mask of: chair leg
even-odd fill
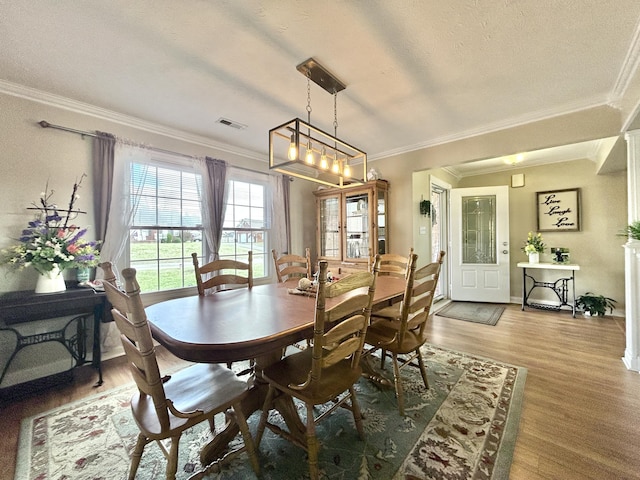
[[[128,480],[134,480],[137,472],[143,451],[146,445],[149,441],[141,432],[137,439],[136,445],[132,454],[130,467],[129,472]]]
[[[355,389],[352,385],[349,389],[351,400],[351,408],[355,423],[357,431],[361,440],[365,440],[365,434],[362,420],[362,416],[359,404],[356,395]]]
[[[417,355],[420,370],[423,381],[426,389],[429,389],[429,386],[427,376],[427,372],[426,365],[420,351],[420,348],[418,347],[415,352]]]
[[[167,461],[166,476],[166,480],[175,480],[177,469],[178,460],[179,446],[180,435],[176,435],[178,436],[171,437],[171,443],[169,455]]]
[[[399,411],[401,416],[405,416],[404,409],[404,397],[402,385],[402,380],[400,374],[400,370],[398,356],[397,354],[393,353],[392,357],[393,361],[394,379],[395,388]]]
[[[384,369],[384,365],[386,356],[386,350],[382,349],[381,350],[380,367],[382,369]]]
[[[261,441],[267,422],[269,413],[275,392],[275,388],[270,385],[268,391],[265,401],[263,405],[260,420],[257,429],[255,442],[256,448],[259,448]]]
[[[315,431],[315,423],[313,405],[311,404],[307,404],[307,429],[306,436],[307,442],[308,460],[311,480],[319,480],[318,452],[319,446]]]
[[[255,446],[244,414],[240,402],[239,402],[233,406],[235,417],[240,429],[244,442],[245,449],[247,452],[252,467],[256,475],[260,475],[260,469]]]

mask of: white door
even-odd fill
[[[451,213],[450,217],[452,246],[450,263],[451,273],[451,300],[499,303],[510,303],[509,215],[508,186],[451,189]]]

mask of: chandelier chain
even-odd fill
[[[337,119],[337,91],[334,90],[334,95],[333,93],[334,99],[334,120],[333,124],[334,128],[334,137],[337,137],[338,120]]]
[[[307,105],[306,109],[307,113],[307,118],[309,125],[310,123],[310,118],[312,110],[311,103],[310,82],[310,75],[308,72],[307,77]]]

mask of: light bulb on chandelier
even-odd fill
[[[288,158],[293,161],[297,159],[298,157],[298,151],[295,140],[295,134],[292,134],[290,143],[288,151]]]
[[[309,165],[314,165],[315,163],[311,141],[308,142],[305,158],[306,163]]]
[[[337,158],[337,154],[335,154],[333,160],[332,165],[332,169],[331,169],[334,174],[339,174],[340,172],[340,166],[339,162]]]
[[[351,177],[351,169],[348,163],[348,159],[345,159],[345,163],[343,171],[343,175],[348,178]]]
[[[320,168],[323,168],[321,169],[326,170],[328,167],[328,162],[325,147],[323,147],[320,159]]]

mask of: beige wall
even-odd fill
[[[430,254],[429,236],[424,236],[417,233],[421,225],[428,225],[427,221],[419,215],[418,204],[422,194],[427,198],[431,177],[436,177],[456,187],[510,185],[512,174],[525,173],[525,186],[521,188],[510,188],[510,192],[511,298],[518,302],[522,295],[522,271],[515,264],[527,260],[521,249],[528,232],[536,230],[536,215],[535,192],[558,189],[581,188],[582,228],[580,232],[545,232],[543,235],[546,245],[570,248],[571,262],[580,264],[581,269],[576,275],[576,293],[595,292],[617,300],[618,313],[622,314],[624,307],[624,252],[621,246],[626,239],[615,235],[626,226],[627,210],[627,195],[626,172],[619,172],[603,175],[596,175],[596,164],[588,159],[528,168],[514,168],[507,171],[458,179],[443,169],[413,171],[405,159],[394,158],[373,162],[372,166],[378,170],[383,178],[390,182],[391,221],[391,253],[403,253],[413,246],[420,255]],[[551,300],[554,293],[550,292],[552,296],[542,294],[539,298]],[[552,260],[548,249],[542,260]]]
[[[416,232],[424,219],[418,215],[418,203],[422,195],[428,195],[429,175],[437,176],[454,187],[509,184],[511,173],[525,173],[525,187],[511,190],[512,296],[520,296],[520,276],[515,264],[525,256],[518,250],[528,231],[536,228],[534,196],[535,191],[578,187],[582,189],[583,231],[575,233],[545,233],[546,244],[570,247],[573,261],[581,264],[583,269],[578,275],[578,292],[595,291],[615,298],[621,308],[624,301],[624,272],[621,239],[614,234],[626,224],[626,177],[623,172],[596,176],[594,163],[586,160],[558,165],[523,169],[515,168],[507,172],[457,179],[441,169],[428,169],[444,161],[434,148],[371,162],[371,166],[390,182],[390,251],[407,252],[411,247],[428,252],[427,238],[416,237]],[[84,172],[90,176],[84,184],[78,206],[90,213],[85,218],[88,225],[93,223],[91,200],[91,141],[74,134],[51,129],[43,129],[36,123],[42,119],[80,130],[101,130],[158,147],[194,155],[207,155],[228,160],[231,164],[268,172],[267,163],[256,161],[175,139],[16,97],[0,94],[0,160],[2,188],[0,194],[4,214],[0,218],[0,248],[10,245],[32,215],[25,208],[37,198],[48,180],[51,187],[66,196],[74,180]],[[292,251],[303,251],[308,245],[315,254],[316,218],[312,183],[296,179],[292,184]],[[35,273],[28,271],[16,274],[5,267],[0,267],[0,291],[31,289],[35,284]],[[413,172],[425,172],[415,185]]]
[[[529,231],[537,231],[536,192],[574,188],[581,188],[581,230],[577,232],[542,232],[546,247],[565,247],[570,249],[570,261],[580,265],[581,269],[576,275],[576,291],[577,295],[591,291],[616,299],[618,310],[624,309],[624,251],[622,247],[626,239],[616,235],[626,226],[627,198],[626,172],[619,172],[606,175],[596,175],[596,163],[589,160],[578,160],[546,166],[519,168],[499,173],[463,178],[458,187],[510,185],[511,174],[525,173],[525,186],[521,188],[510,188],[511,296],[521,298],[522,270],[516,267],[517,262],[527,261],[521,248]],[[540,261],[551,261],[552,257],[548,248],[542,256]],[[541,298],[553,299],[548,295],[540,295]],[[541,276],[551,282],[555,278]]]
[[[79,222],[90,227],[94,221],[92,210],[92,191],[91,138],[53,129],[44,129],[37,124],[40,120],[84,131],[104,131],[148,145],[190,155],[209,156],[225,160],[233,165],[268,172],[267,157],[264,162],[249,159],[207,147],[134,128],[12,96],[0,94],[0,183],[0,202],[3,211],[0,217],[0,249],[12,244],[34,214],[25,208],[38,199],[48,180],[50,189],[57,191],[55,197],[65,201],[70,194],[74,181],[84,173],[89,176],[83,182],[77,207],[88,212]],[[309,215],[314,209],[313,186],[308,182],[295,180],[292,184],[292,222],[294,229],[292,236],[292,251],[301,251],[315,242],[315,214]],[[0,292],[34,289],[37,274],[31,269],[15,272],[6,266],[0,266]],[[90,229],[86,238],[92,238]]]

